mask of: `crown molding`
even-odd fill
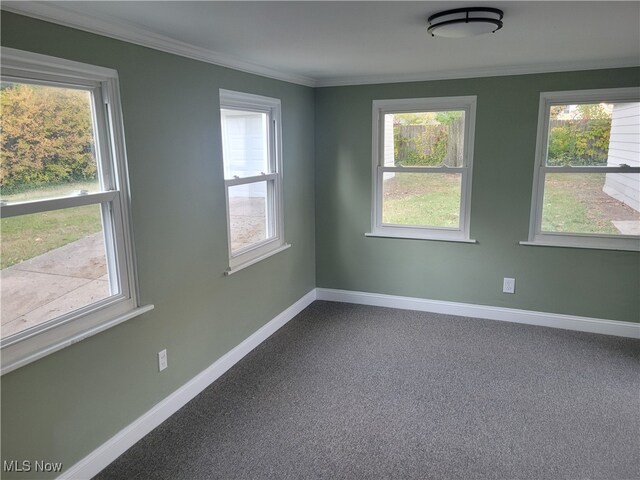
[[[0,8],[7,11],[49,22],[104,36],[200,61],[274,79],[311,87],[330,87],[430,81],[561,72],[631,67],[640,66],[638,58],[632,57],[595,61],[521,65],[498,67],[475,68],[434,72],[423,72],[403,74],[380,74],[315,78],[288,72],[283,72],[261,65],[245,61],[239,58],[176,40],[115,19],[106,19],[75,12],[58,5],[40,1],[3,1]]]
[[[317,79],[314,87],[330,87],[364,85],[417,82],[441,80],[450,80],[472,78],[519,75],[564,72],[617,68],[636,67],[640,66],[637,58],[628,58],[614,59],[602,61],[538,64],[498,67],[475,68],[469,69],[390,75],[371,75],[344,77],[339,76]]]
[[[36,2],[2,1],[1,9],[10,12],[100,35],[196,60],[274,79],[311,87],[316,86],[316,81],[311,77],[278,71],[267,67],[242,60],[236,57],[179,41],[115,19],[105,19],[72,11],[58,5]]]

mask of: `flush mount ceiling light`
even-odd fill
[[[503,24],[502,19],[504,14],[501,10],[493,8],[477,7],[470,7],[444,11],[430,16],[427,21],[429,25],[427,31],[433,36],[437,36],[451,38],[458,38],[475,36],[487,33],[493,33],[502,28]]]

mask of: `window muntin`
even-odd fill
[[[472,154],[475,117],[475,97],[451,97],[447,98],[390,100],[373,101],[374,171],[372,226],[372,235],[430,239],[468,241]]]
[[[283,247],[282,178],[280,136],[280,101],[276,99],[220,89],[222,146],[227,206],[227,220],[229,251],[229,273]]]
[[[138,308],[128,206],[128,184],[117,76],[113,70],[11,49],[2,48],[3,57],[0,94],[3,108],[2,121],[1,203],[2,231],[2,329],[1,333],[2,369],[4,373],[153,307]]]
[[[640,89],[620,89],[541,93],[537,156],[529,243],[565,246],[639,250],[640,243]]]

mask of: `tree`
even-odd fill
[[[2,134],[2,144],[0,168],[0,186],[5,193],[9,193],[47,184],[96,179],[96,162],[92,152],[94,143],[93,138],[90,97],[89,92],[67,88],[60,88],[14,83],[3,83],[0,92],[0,97],[2,112],[0,123]]]
[[[571,165],[582,166],[605,165],[607,164],[611,125],[611,113],[601,104],[581,104],[570,110],[571,118],[564,120],[558,119],[565,110],[565,106],[552,106],[551,110],[548,149],[548,164],[555,166],[567,166]]]

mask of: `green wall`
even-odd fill
[[[316,204],[317,287],[321,287],[398,295],[636,322],[640,321],[640,258],[637,252],[522,246],[517,243],[528,238],[539,94],[544,91],[640,86],[640,70],[636,68],[623,69],[375,85],[324,88],[316,89]],[[453,96],[478,95],[472,189],[470,235],[478,244],[364,237],[371,228],[371,130],[372,100],[377,99]],[[504,276],[516,278],[516,295],[501,293]]]
[[[2,11],[2,45],[117,69],[120,79],[132,198],[132,211],[142,304],[154,304],[156,309],[2,377],[2,459],[62,461],[67,468],[77,462],[315,287],[314,216],[314,96],[313,89],[231,70],[8,13]],[[219,87],[280,98],[282,103],[285,216],[285,238],[293,247],[227,278],[223,274],[228,262],[218,97]],[[156,353],[166,347],[170,368],[158,374]],[[21,478],[39,478],[32,471]]]

